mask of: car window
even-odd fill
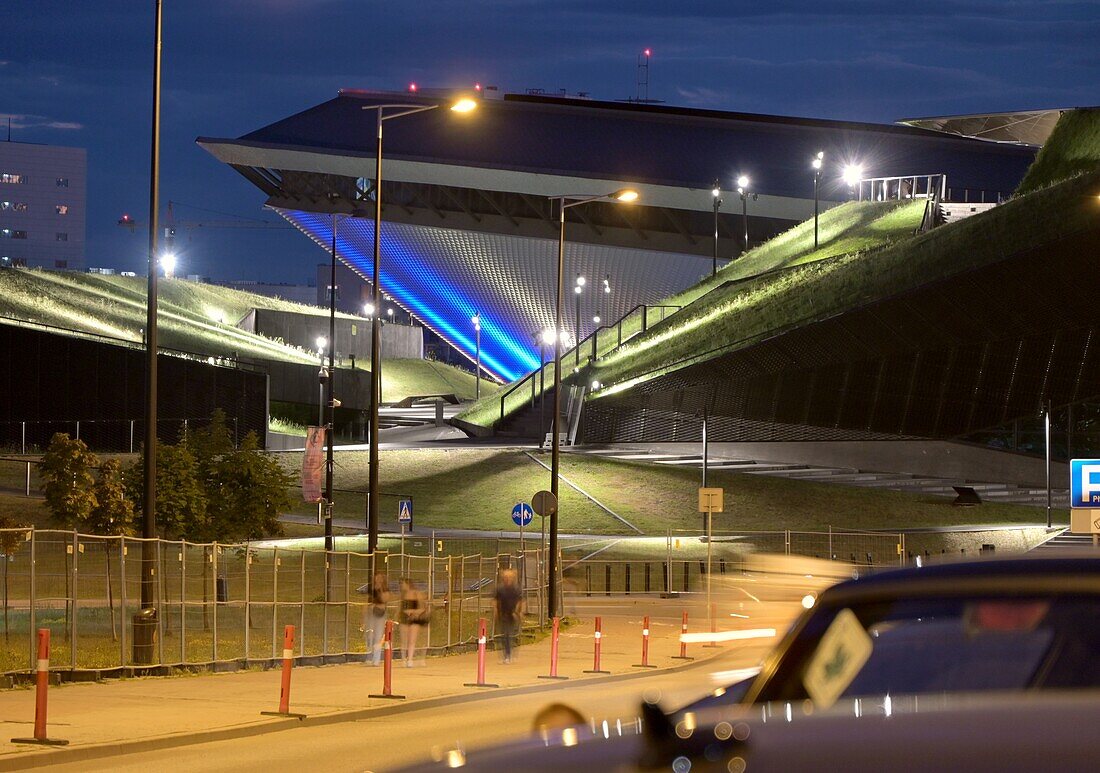
[[[838,698],[894,694],[917,694],[1100,686],[1100,601],[1089,598],[969,598],[965,599],[916,599],[818,610],[805,625],[756,700],[811,700],[825,708]]]

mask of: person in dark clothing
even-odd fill
[[[494,596],[495,625],[502,642],[502,650],[503,664],[511,663],[517,635],[522,622],[524,611],[524,602],[517,581],[517,572],[513,569],[506,569],[501,574]]]
[[[364,609],[364,626],[366,650],[370,658],[367,662],[377,666],[381,659],[385,626],[387,617],[386,610],[390,595],[386,574],[382,572],[376,572],[371,583],[367,588],[368,602]]]

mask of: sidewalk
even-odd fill
[[[0,710],[7,732],[0,740],[0,770],[105,757],[136,750],[148,751],[277,731],[299,724],[325,724],[411,710],[442,702],[460,702],[489,696],[497,690],[464,686],[476,680],[476,653],[426,659],[423,665],[408,669],[395,660],[393,671],[393,693],[407,696],[404,701],[369,698],[368,694],[382,692],[383,668],[360,664],[294,668],[289,711],[308,715],[304,720],[259,715],[279,708],[280,669],[194,676],[144,678],[50,687],[48,736],[68,740],[68,747],[52,748],[14,744],[8,739],[33,735],[35,695],[33,688],[0,692]],[[602,667],[613,675],[583,674],[593,667],[593,619],[584,618],[560,634],[558,674],[570,677],[568,683],[537,678],[549,671],[550,637],[519,649],[513,664],[503,665],[495,651],[486,653],[486,681],[508,688],[550,691],[582,681],[621,679],[655,672],[631,667],[640,661],[642,610],[603,618]],[[683,667],[684,661],[670,659],[679,652],[679,623],[668,619],[651,622],[649,662],[663,669]],[[701,659],[726,651],[691,645],[688,653]],[[781,631],[788,617],[780,613],[774,622]]]

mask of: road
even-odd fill
[[[433,753],[461,746],[468,749],[518,738],[530,732],[533,717],[540,708],[553,701],[565,701],[596,721],[633,720],[644,691],[647,697],[659,697],[661,704],[672,708],[702,695],[736,675],[725,673],[757,664],[770,645],[770,641],[762,644],[748,643],[724,651],[713,659],[698,661],[681,670],[651,674],[640,672],[637,677],[611,683],[591,684],[561,682],[551,691],[493,696],[490,692],[475,703],[414,710],[364,720],[312,728],[292,729],[278,733],[54,767],[58,771],[108,770],[134,772],[157,769],[184,770],[269,772],[274,764],[286,770],[381,771],[429,759]]]

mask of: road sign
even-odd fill
[[[1070,461],[1070,504],[1072,508],[1100,508],[1100,459],[1075,459]]]
[[[511,512],[511,517],[516,526],[525,527],[529,525],[533,519],[534,514],[530,505],[526,503],[517,503],[513,508]]]
[[[413,506],[413,500],[399,500],[398,513],[398,524],[411,524],[412,520]]]
[[[533,511],[543,518],[548,516],[557,511],[557,498],[552,492],[543,490],[536,493],[532,499]]]
[[[699,503],[698,508],[701,513],[711,512],[723,512],[723,488],[699,488]]]

